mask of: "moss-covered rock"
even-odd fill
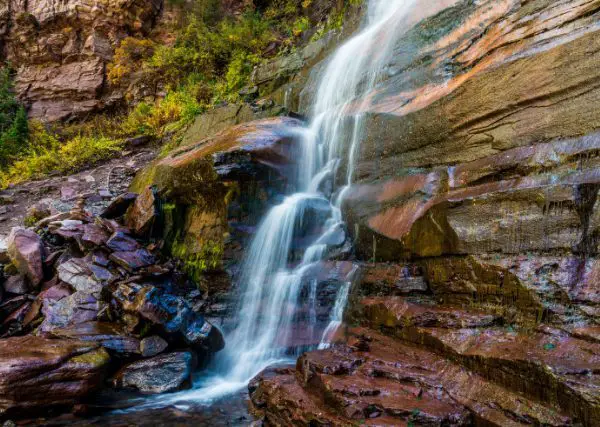
[[[225,242],[229,235],[229,218],[232,204],[236,203],[236,211],[249,200],[256,200],[254,192],[258,192],[257,185],[262,189],[287,178],[293,171],[291,159],[296,151],[293,128],[302,124],[299,120],[282,117],[247,123],[230,128],[213,137],[183,147],[150,165],[139,173],[132,183],[131,191],[156,196],[158,213],[153,229],[165,240],[167,251],[183,261],[185,270],[197,280],[202,273],[221,269]],[[244,194],[251,191],[252,195]]]

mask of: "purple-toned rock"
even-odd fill
[[[81,239],[84,233],[84,226],[82,221],[78,220],[72,220],[68,219],[60,222],[59,228],[52,230],[51,228],[52,233],[61,237],[66,240]]]
[[[105,283],[109,283],[115,280],[115,276],[111,272],[111,271],[101,266],[93,264],[89,264],[88,267],[92,273],[92,277],[97,281]]]
[[[140,244],[134,239],[121,231],[117,231],[109,239],[106,244],[108,248],[116,252],[127,252],[134,251],[140,248]]]
[[[140,351],[143,357],[152,357],[158,355],[168,348],[168,343],[164,339],[160,337],[155,335],[142,339],[140,343]]]
[[[156,394],[177,391],[191,387],[191,376],[194,365],[194,360],[193,355],[189,352],[174,352],[135,362],[126,366],[119,371],[113,380],[114,386],[118,388],[132,388],[146,394]]]
[[[86,224],[83,228],[84,232],[82,238],[83,243],[89,246],[100,246],[105,245],[108,240],[110,236],[106,230],[102,227],[98,225],[94,224]]]
[[[48,332],[58,328],[63,328],[68,326],[96,320],[100,311],[105,308],[105,304],[99,301],[93,295],[82,292],[76,292],[68,296],[58,299],[45,298],[43,302],[42,311],[45,317],[43,322],[40,327],[41,332]]]
[[[113,295],[120,304],[125,312],[137,315],[149,322],[162,331],[162,336],[169,336],[204,353],[216,353],[224,347],[224,340],[220,330],[207,321],[199,314],[193,311],[184,299],[170,294],[161,289],[151,286],[141,286],[133,284],[121,284],[116,290]]]
[[[126,213],[128,208],[133,204],[137,197],[137,193],[125,193],[120,195],[116,198],[109,204],[101,215],[101,217],[108,219],[112,219],[121,217]]]
[[[89,294],[94,294],[98,295],[101,291],[103,287],[102,280],[97,279],[94,275],[87,262],[81,258],[73,258],[59,265],[57,269],[59,279],[75,288],[75,290]]]
[[[91,259],[94,264],[104,267],[108,266],[110,262],[106,253],[102,251],[96,251],[91,255]]]
[[[141,248],[134,251],[120,252],[115,252],[110,255],[110,259],[127,270],[132,271],[145,267],[152,265],[156,261],[153,255],[149,253],[146,249]]]
[[[44,250],[41,239],[37,234],[30,230],[18,227],[12,229],[7,241],[7,248],[10,259],[20,273],[28,277],[34,287],[38,286],[43,279],[43,271],[42,266]]]
[[[30,289],[29,285],[26,278],[21,275],[16,275],[14,276],[9,276],[6,280],[3,285],[4,290],[8,293],[18,295],[22,295],[27,293]]]

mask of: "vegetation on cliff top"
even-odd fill
[[[170,140],[163,151],[176,146],[179,137],[188,124],[200,113],[224,102],[238,102],[244,100],[242,89],[248,85],[253,68],[262,61],[292,51],[299,43],[322,36],[325,31],[341,25],[343,13],[346,5],[360,3],[360,0],[347,0],[336,3],[329,15],[311,16],[317,0],[273,0],[261,1],[240,11],[224,10],[220,0],[195,0],[191,2],[168,0],[181,8],[181,19],[170,30],[166,42],[164,35],[150,34],[146,39],[127,37],[122,40],[107,71],[109,84],[124,87],[125,98],[133,105],[129,111],[115,115],[99,115],[84,123],[49,125],[27,120],[25,108],[16,101],[13,91],[8,66],[0,73],[0,186],[41,178],[51,173],[71,173],[97,162],[112,157],[125,147],[125,138],[144,135],[160,141]],[[155,92],[162,95],[143,98],[134,102],[135,82],[155,88]]]

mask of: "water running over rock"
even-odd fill
[[[299,297],[304,287],[308,288],[308,313],[305,326],[310,336],[309,348],[325,347],[341,322],[349,291],[353,271],[345,275],[347,281],[339,286],[334,304],[330,308],[329,323],[317,329],[316,302],[316,281],[311,278],[316,264],[326,260],[329,248],[340,232],[345,233],[340,206],[346,189],[353,179],[353,158],[362,136],[362,116],[347,113],[351,107],[360,102],[362,95],[371,91],[376,85],[394,41],[404,32],[402,22],[412,7],[414,0],[370,0],[366,27],[341,47],[330,59],[321,78],[309,128],[301,129],[290,129],[302,143],[295,186],[298,192],[288,197],[268,213],[262,222],[249,248],[237,282],[240,289],[239,311],[235,327],[227,336],[225,350],[219,355],[214,367],[215,375],[198,384],[194,391],[172,396],[168,402],[183,400],[208,400],[240,389],[265,368],[308,348],[293,341],[293,323],[299,309]],[[297,242],[309,239],[309,244],[302,245]],[[346,172],[340,174],[342,164]]]

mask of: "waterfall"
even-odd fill
[[[295,186],[299,192],[289,196],[266,215],[252,241],[237,282],[240,291],[239,312],[235,329],[226,336],[226,349],[219,354],[214,376],[191,392],[185,393],[185,400],[210,399],[244,387],[252,378],[266,367],[289,356],[291,328],[305,276],[312,265],[325,259],[327,252],[327,237],[343,224],[341,206],[344,195],[354,178],[354,163],[363,134],[363,118],[361,104],[375,87],[382,73],[395,41],[403,32],[402,22],[416,0],[369,0],[368,15],[364,29],[341,46],[330,59],[322,75],[311,114],[310,126],[300,131],[292,129],[301,141],[301,149]],[[299,265],[293,265],[292,246],[296,231],[304,225],[304,217],[308,210],[321,212],[323,233],[305,251]],[[351,283],[345,283],[340,288],[330,316],[330,322],[323,334],[319,347],[325,347],[341,322]],[[315,312],[316,284],[309,281],[311,287],[309,298],[311,331],[317,321]],[[347,166],[340,190],[333,191],[338,168],[343,164]],[[330,184],[331,192],[322,189],[326,182]]]

